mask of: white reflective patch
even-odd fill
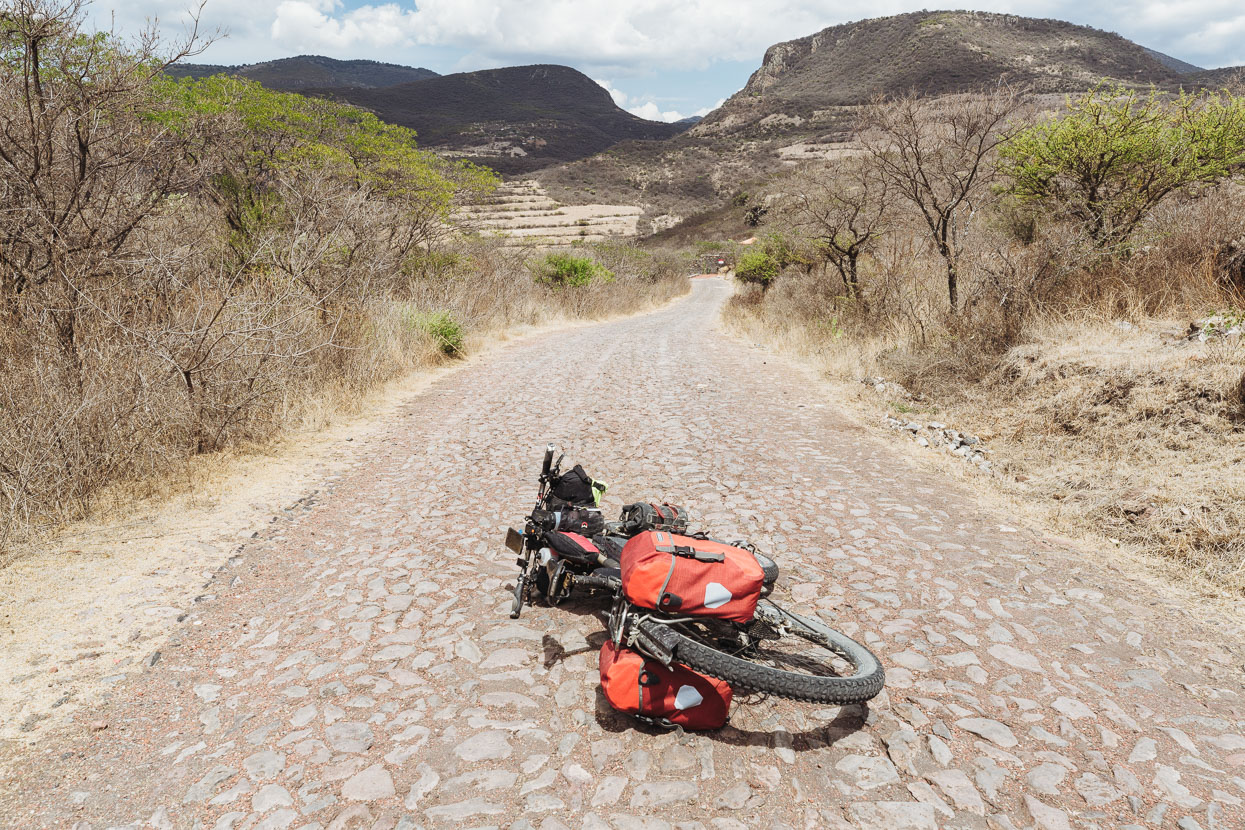
[[[705,608],[718,608],[733,599],[732,593],[724,586],[715,582],[711,582],[706,585],[706,590],[704,604]]]
[[[676,708],[680,710],[685,710],[698,705],[703,702],[703,697],[695,687],[688,685],[683,685],[677,692],[674,703]]]

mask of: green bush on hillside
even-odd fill
[[[548,253],[533,266],[536,281],[557,288],[570,287],[574,288],[587,286],[594,281],[609,283],[614,280],[613,272],[591,259],[564,253]]]
[[[1001,170],[1008,181],[1006,191],[1021,202],[1046,205],[1081,224],[1099,247],[1124,244],[1162,199],[1200,184],[1213,184],[1245,168],[1245,100],[1225,93],[1203,97],[1185,94],[1170,98],[1152,89],[1147,95],[1126,88],[1104,86],[1068,103],[1067,114],[1017,132],[1001,147]]]
[[[737,278],[745,283],[761,285],[765,289],[778,275],[782,269],[780,261],[764,248],[749,250],[740,256],[737,262],[735,272]]]
[[[460,356],[464,346],[464,327],[449,312],[444,310],[427,312],[408,308],[402,312],[403,324],[410,330],[423,332],[433,338],[441,352],[448,356]]]

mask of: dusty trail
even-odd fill
[[[714,332],[717,309],[730,290],[719,280],[701,280],[687,300],[649,315],[532,338],[434,384],[373,438],[367,452],[309,508],[277,523],[218,574],[154,667],[118,688],[108,708],[69,728],[6,749],[0,819],[5,827],[400,828],[459,826],[614,828],[706,827],[1010,828],[1121,827],[1239,828],[1245,825],[1245,704],[1240,633],[1209,626],[1098,561],[1012,529],[943,480],[908,468],[839,415],[812,380]],[[765,700],[747,701],[719,734],[689,736],[653,733],[611,713],[596,693],[596,652],[604,625],[585,607],[528,609],[517,623],[507,619],[514,558],[500,546],[502,530],[528,508],[541,445],[555,440],[613,486],[610,509],[633,497],[661,497],[687,505],[716,532],[751,537],[773,553],[785,572],[776,598],[799,611],[820,614],[871,646],[888,666],[888,690],[869,707],[823,708]]]

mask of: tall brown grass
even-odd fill
[[[228,81],[197,87],[170,88],[160,70],[194,49],[192,41],[164,50],[150,34],[131,47],[87,30],[82,4],[73,0],[0,0],[0,316],[0,551],[91,512],[103,493],[141,493],[192,456],[268,440],[327,400],[345,402],[404,371],[449,359],[500,328],[562,317],[591,317],[634,310],[687,290],[682,262],[613,245],[583,249],[613,272],[615,280],[556,291],[534,280],[525,262],[534,253],[473,236],[452,224],[456,206],[487,193],[493,177],[471,166],[446,162],[414,148],[410,135],[348,108]]]

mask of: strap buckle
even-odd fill
[[[717,552],[701,551],[689,546],[673,545],[670,550],[664,552],[669,552],[676,556],[694,559],[697,561],[709,563],[720,563],[725,561],[725,553]]]

